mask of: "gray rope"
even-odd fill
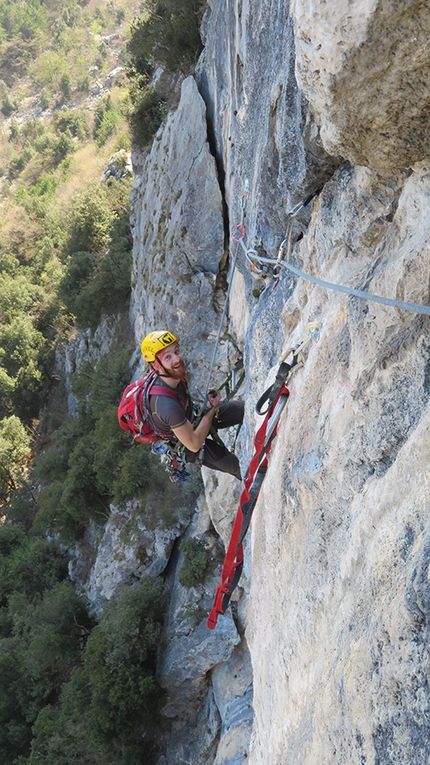
[[[430,306],[405,302],[372,294],[368,292],[328,282],[310,275],[295,267],[289,263],[283,260],[274,259],[261,257],[252,250],[248,250],[252,258],[260,263],[265,264],[284,267],[298,276],[317,285],[322,287],[382,304],[427,315],[430,315]]]

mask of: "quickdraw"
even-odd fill
[[[279,419],[289,397],[287,381],[292,371],[304,364],[302,350],[312,337],[318,337],[319,326],[316,322],[306,326],[306,337],[296,347],[290,348],[282,358],[275,381],[263,394],[257,402],[256,412],[266,416],[254,439],[254,452],[248,468],[229,544],[226,553],[221,574],[221,584],[217,587],[214,604],[207,620],[207,628],[215,629],[219,614],[224,614],[229,604],[232,594],[238,583],[242,572],[244,555],[243,544],[268,466],[268,456],[277,431]]]

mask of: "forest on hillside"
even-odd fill
[[[155,680],[156,657],[165,606],[162,580],[140,581],[110,602],[99,619],[91,617],[67,575],[71,547],[82,540],[90,523],[104,524],[113,505],[120,506],[130,499],[156,495],[165,524],[173,522],[176,501],[169,486],[160,492],[157,480],[159,466],[118,428],[116,412],[119,397],[130,377],[129,360],[134,345],[127,322],[132,242],[129,220],[132,178],[126,167],[132,145],[146,152],[168,109],[175,105],[177,79],[191,71],[201,49],[199,26],[204,4],[199,0],[136,3],[129,0],[4,0],[0,9],[0,509],[0,760],[5,765],[87,763],[91,765],[150,763],[163,695]],[[57,366],[64,347],[79,331],[89,331],[92,336],[102,318],[110,314],[123,315],[112,349],[95,364],[82,364],[68,392]],[[118,172],[101,182],[111,157]],[[72,415],[67,408],[69,392],[77,404]],[[152,75],[160,66],[162,73],[154,87]]]

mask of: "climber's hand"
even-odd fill
[[[214,390],[210,390],[208,394],[207,405],[208,408],[213,408],[217,407],[221,400],[221,394],[218,392]]]

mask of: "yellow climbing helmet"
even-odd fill
[[[177,342],[177,338],[171,333],[162,329],[161,331],[155,331],[148,334],[141,343],[141,351],[144,359],[149,363],[153,363],[156,359],[156,355],[165,348],[173,343]]]

